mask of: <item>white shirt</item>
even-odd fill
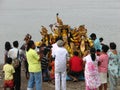
[[[8,53],[8,57],[11,57],[13,59],[17,58],[18,48],[13,48],[9,50]],[[19,54],[23,53],[21,52],[23,51],[19,50]]]
[[[69,56],[67,50],[63,47],[58,47],[55,51],[53,56],[55,57],[55,72],[62,72],[66,71],[66,63]]]

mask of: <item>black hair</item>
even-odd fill
[[[113,42],[110,43],[110,48],[112,49],[116,49],[116,44]]]
[[[95,40],[96,38],[96,34],[94,33],[93,32],[90,36],[92,40]]]
[[[14,41],[13,44],[14,47],[18,48],[19,43],[17,42],[19,41]]]
[[[98,49],[95,51],[99,52],[102,50]]]
[[[12,58],[8,57],[6,60],[6,63],[11,64],[12,62]]]
[[[34,41],[32,40],[30,40],[27,45],[27,52],[31,47],[32,49],[33,44],[34,46]]]
[[[10,42],[6,41],[8,42],[5,42],[5,50],[8,51],[12,48]]]
[[[99,37],[99,41],[102,42],[103,40],[102,36],[100,39]]]
[[[94,62],[96,58],[95,52],[96,54],[96,52],[95,48],[91,48],[90,51],[91,57]]]
[[[74,51],[74,55],[77,56],[80,54],[76,51]]]
[[[108,45],[103,45],[102,47],[102,51],[106,53],[109,49]]]

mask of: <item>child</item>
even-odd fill
[[[99,90],[107,90],[107,78],[108,64],[108,57],[107,52],[109,48],[107,45],[103,45],[102,48],[102,52],[99,58],[99,65],[98,63],[99,67],[99,70],[101,82],[101,87],[100,85]],[[104,89],[101,88],[105,87],[104,88]]]
[[[80,54],[76,51],[74,51],[74,56],[70,58],[69,62],[70,70],[68,73],[68,75],[72,78],[74,82],[77,81],[78,81],[78,80],[81,74],[82,76],[83,74],[83,61],[78,55]]]
[[[15,73],[14,67],[12,65],[12,58],[7,58],[6,63],[3,67],[4,75],[5,73],[4,82],[4,90],[7,90],[5,89],[10,88],[10,90],[14,90],[14,84],[13,77],[13,73]]]

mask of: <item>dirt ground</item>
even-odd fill
[[[72,81],[67,81],[67,90],[85,90],[85,82],[83,81],[74,82]],[[21,90],[27,90],[27,82],[29,81],[26,80],[24,71],[22,69],[21,74],[22,78],[21,83]],[[42,85],[43,89],[41,90],[55,90],[55,85],[53,83],[49,82],[43,82]],[[0,66],[0,90],[3,90],[3,77],[2,70],[2,66]],[[120,86],[118,86],[118,90],[120,90]],[[109,84],[108,86],[108,90],[109,90]],[[35,90],[35,89],[34,88],[34,90]]]

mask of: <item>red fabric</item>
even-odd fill
[[[75,72],[79,72],[83,70],[83,60],[77,56],[73,56],[70,60],[69,62],[70,68],[70,70]]]
[[[4,87],[14,88],[14,81],[12,80],[5,80],[4,83]]]

